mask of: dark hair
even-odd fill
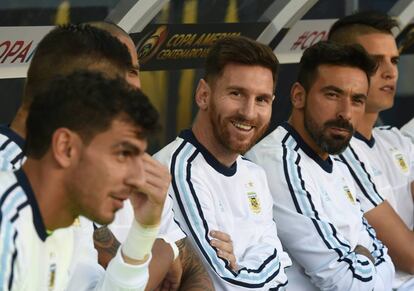
[[[361,35],[371,33],[379,32],[392,35],[392,29],[395,27],[399,28],[398,21],[386,14],[375,11],[364,11],[362,12],[358,12],[348,16],[343,17],[334,23],[330,29],[328,39],[334,41],[344,43],[351,43],[355,42],[355,37]]]
[[[140,128],[143,137],[159,129],[158,113],[145,95],[140,90],[130,87],[123,78],[107,79],[100,72],[82,71],[76,71],[64,77],[60,76],[50,82],[48,88],[39,95],[35,96],[29,110],[26,126],[27,131],[26,154],[33,158],[41,158],[47,151],[50,146],[52,136],[56,129],[64,127],[77,132],[85,143],[89,143],[95,135],[108,129],[114,119],[124,120]]]
[[[318,71],[318,67],[322,65],[333,65],[350,67],[354,67],[362,70],[367,76],[368,82],[370,81],[370,77],[374,74],[377,67],[377,62],[367,54],[363,47],[357,44],[347,45],[326,41],[322,41],[313,45],[305,50],[301,58],[299,72],[297,81],[308,91],[317,77]]]
[[[107,74],[118,75],[128,70],[132,67],[131,58],[127,47],[116,38],[106,31],[84,24],[77,25],[69,24],[71,25],[62,26],[55,28],[44,37],[37,47],[28,71],[23,101],[29,106],[34,96],[41,92],[56,75],[65,75],[70,73],[77,69],[87,69],[92,66],[97,65],[106,65],[107,67],[103,69]]]
[[[129,38],[130,37],[128,33],[126,31],[116,24],[112,22],[106,21],[93,21],[91,22],[87,22],[88,25],[101,29],[108,32],[115,37],[119,35],[124,36]]]
[[[274,85],[276,85],[279,63],[273,51],[267,46],[251,39],[241,36],[231,36],[219,40],[211,47],[205,62],[205,77],[206,81],[210,81],[216,77],[220,76],[225,66],[230,63],[249,65],[257,65],[262,66],[271,70],[274,82]]]

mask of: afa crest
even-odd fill
[[[248,195],[249,205],[252,212],[256,213],[260,213],[261,211],[260,201],[259,200],[257,196],[256,192],[248,192],[247,195]]]
[[[354,197],[351,192],[348,186],[345,185],[343,188],[346,196],[351,203],[354,204],[356,203],[354,202],[356,202]]]
[[[396,155],[395,153],[395,158],[397,163],[402,171],[405,173],[409,172],[408,171],[408,167],[406,162],[402,154],[401,153],[397,153]]]

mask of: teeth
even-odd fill
[[[244,130],[248,131],[249,130],[253,127],[252,126],[239,123],[235,122],[233,122],[233,125],[238,128]]]

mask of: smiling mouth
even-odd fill
[[[247,131],[246,132],[251,130],[252,128],[253,130],[253,126],[239,122],[233,121],[231,123],[238,129],[243,131]]]

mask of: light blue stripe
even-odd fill
[[[11,257],[12,250],[10,245],[12,242],[13,237],[12,236],[12,228],[13,230],[12,224],[9,220],[10,212],[16,210],[17,204],[25,195],[21,189],[18,190],[9,194],[13,196],[8,204],[4,206],[4,210],[2,210],[3,217],[2,228],[2,232],[5,231],[2,235],[4,238],[2,243],[3,247],[1,254],[1,266],[0,270],[2,270],[0,273],[0,286],[4,286],[6,273],[6,269],[8,261]]]
[[[229,270],[225,268],[224,262],[218,259],[217,254],[204,238],[205,236],[205,230],[203,226],[203,223],[195,209],[198,209],[187,183],[186,178],[187,169],[186,168],[186,163],[195,149],[192,145],[187,144],[177,158],[178,162],[175,174],[177,178],[177,183],[178,189],[184,201],[183,202],[188,210],[189,218],[191,222],[191,225],[195,231],[202,245],[203,249],[207,254],[215,269],[220,276],[235,279],[242,282],[245,280],[247,284],[257,284],[262,283],[272,274],[279,270],[281,266],[278,253],[274,260],[266,265],[264,269],[259,273],[249,273],[246,271],[241,271],[236,278]]]
[[[2,151],[0,151],[0,154],[3,158],[3,162],[0,169],[2,171],[11,170],[12,168],[11,162],[17,155],[21,153],[21,149],[13,142],[12,142]]]
[[[296,141],[291,137],[289,137],[286,143],[288,148],[286,157],[290,175],[294,179],[291,179],[297,197],[301,208],[305,215],[310,218],[314,218],[319,226],[323,234],[323,236],[328,242],[332,248],[338,249],[342,252],[342,257],[345,256],[353,262],[357,264],[354,267],[356,273],[367,274],[372,274],[372,270],[370,266],[364,266],[358,263],[356,255],[353,253],[349,253],[346,247],[339,243],[339,242],[335,237],[328,224],[316,218],[309,201],[307,197],[306,191],[302,188],[301,184],[301,180],[294,166],[298,166],[294,163],[297,158],[292,155],[297,152],[290,149],[294,149],[296,145]]]
[[[351,151],[352,150],[348,147],[342,154],[343,158],[344,157],[351,167],[353,171],[354,171],[365,190],[372,200],[374,200],[377,205],[383,202],[383,201],[375,189],[368,177],[368,172],[363,169],[361,164],[355,157]],[[373,177],[373,173],[369,173],[370,176]]]

